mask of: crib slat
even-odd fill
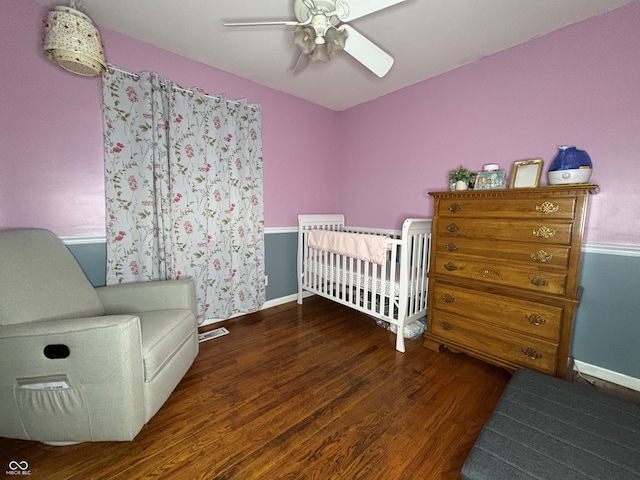
[[[387,277],[387,264],[386,262],[380,266],[380,271],[378,277],[380,280],[379,294],[378,292],[375,296],[378,307],[377,312],[380,316],[384,315],[385,311],[386,288],[386,284],[385,280]]]
[[[363,286],[362,285],[362,275],[356,275],[356,287],[355,292],[356,292],[354,305],[358,306],[362,306],[361,299]],[[362,262],[359,258],[356,261],[356,266],[357,272],[362,272]]]

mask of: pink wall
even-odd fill
[[[591,19],[346,111],[334,112],[110,31],[102,31],[109,61],[131,71],[154,70],[184,86],[200,86],[211,93],[226,92],[231,98],[244,97],[262,105],[265,188],[265,220],[268,227],[295,226],[297,213],[343,211],[351,224],[397,228],[406,216],[430,216],[432,204],[425,192],[447,188],[446,173],[460,163],[474,170],[491,161],[508,168],[514,160],[539,157],[550,163],[559,144],[573,144],[588,151],[595,164],[592,180],[600,184],[602,192],[592,198],[586,238],[591,243],[640,244],[640,196],[635,177],[640,160],[640,36],[640,0],[616,11]],[[103,166],[99,79],[70,75],[42,57],[42,20],[48,10],[33,1],[5,0],[0,27],[0,53],[2,60],[0,99],[0,227],[35,226],[49,228],[61,235],[100,235],[104,233]],[[340,138],[333,151],[326,148],[326,138]]]
[[[102,130],[100,104],[100,82],[98,78],[85,78],[65,72],[42,56],[42,22],[48,10],[33,1],[5,0],[0,25],[0,58],[4,59],[0,77],[0,103],[2,107],[0,136],[0,228],[31,226],[48,228],[60,235],[103,235],[105,230]],[[252,102],[261,104],[263,112],[263,146],[265,189],[265,224],[271,227],[296,225],[298,212],[336,211],[335,171],[335,151],[328,151],[324,139],[334,137],[338,113],[146,44],[107,30],[101,30],[109,62],[132,71],[151,70],[184,86],[199,86],[211,93],[227,93],[230,98],[246,97]]]
[[[343,112],[340,119],[343,143],[339,145],[339,155],[344,161],[338,190],[339,208],[352,224],[397,228],[407,215],[431,216],[432,203],[425,192],[447,190],[447,172],[461,164],[473,170],[480,170],[485,163],[498,163],[509,170],[513,161],[528,158],[542,158],[546,162],[544,175],[560,144],[576,145],[589,153],[594,164],[593,182],[600,185],[601,193],[592,197],[586,240],[591,243],[640,244],[640,190],[638,181],[640,158],[640,0],[610,13],[588,20]]]

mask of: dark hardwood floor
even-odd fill
[[[150,478],[173,479],[421,479],[458,479],[462,464],[510,377],[509,372],[468,357],[448,352],[437,353],[426,350],[420,340],[408,340],[405,355],[394,351],[394,335],[378,326],[373,319],[326,300],[312,296],[301,306],[291,303],[225,322],[230,334],[202,343],[195,363],[164,406],[132,442],[88,443],[57,448],[33,442],[0,438],[0,475],[12,461],[28,462],[32,479],[133,479]]]

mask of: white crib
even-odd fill
[[[396,327],[396,350],[405,352],[404,325],[426,315],[427,297],[427,274],[429,267],[429,259],[431,228],[431,219],[406,219],[401,230],[386,230],[345,226],[344,216],[339,214],[299,215],[297,272],[298,276],[298,303],[302,305],[304,290],[322,296],[387,322]],[[323,229],[336,231],[387,236],[391,245],[386,262],[381,265],[334,253],[316,250],[308,246],[308,236],[311,229]]]

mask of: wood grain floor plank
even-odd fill
[[[509,379],[508,372],[463,355],[427,351],[420,340],[407,340],[406,354],[394,351],[395,335],[378,326],[372,318],[315,296],[300,305],[290,303],[225,322],[230,334],[203,343],[195,363],[162,408],[133,441],[90,443],[64,447],[51,447],[39,443],[0,438],[0,460],[6,468],[10,461],[28,461],[33,479],[171,479],[176,478],[233,480],[262,479],[458,479],[459,471],[480,430]]]

